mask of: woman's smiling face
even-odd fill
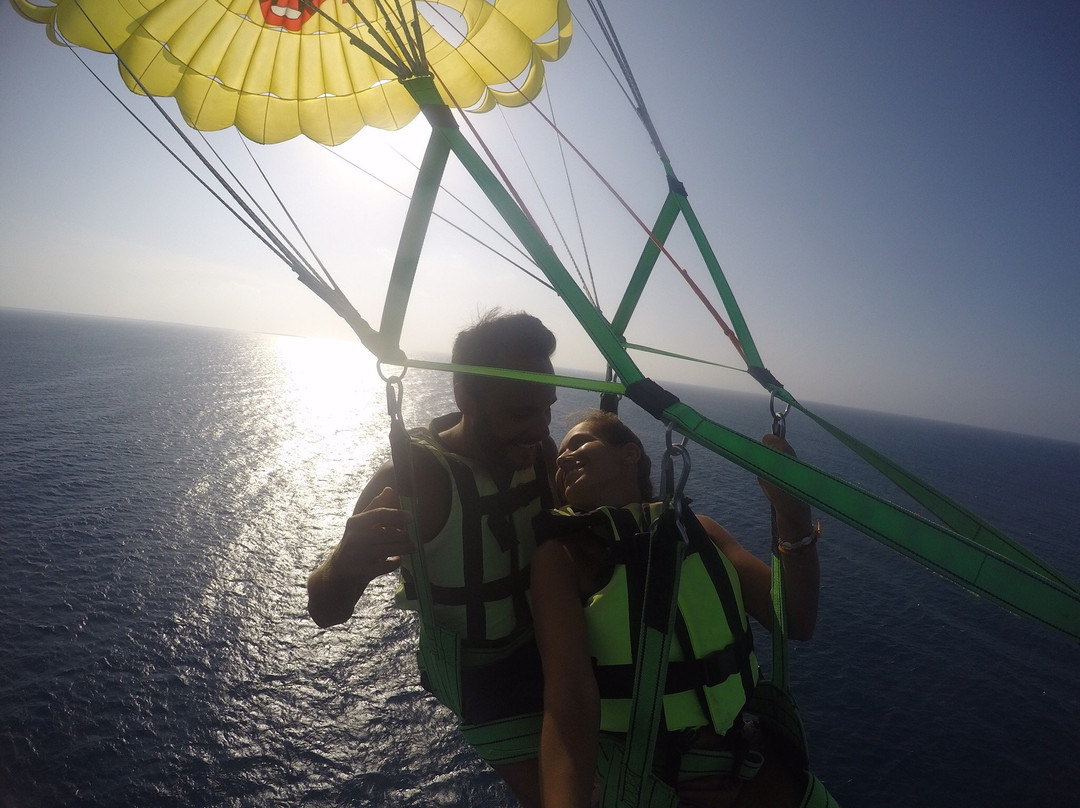
[[[634,443],[615,445],[606,443],[599,437],[595,428],[590,422],[584,421],[573,427],[562,440],[559,448],[555,478],[557,492],[561,494],[564,502],[578,510],[591,510],[601,506],[621,506],[640,499],[636,481],[636,465],[641,452]]]

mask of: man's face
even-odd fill
[[[543,440],[548,437],[552,405],[556,399],[556,388],[551,385],[502,379],[486,379],[477,387],[470,414],[471,437],[482,455],[477,458],[495,468],[518,470],[530,467],[535,461]],[[542,365],[526,367],[520,369],[550,374],[554,371],[549,361]]]

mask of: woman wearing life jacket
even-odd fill
[[[651,502],[650,462],[638,437],[613,414],[597,411],[587,413],[563,438],[557,460],[556,492],[567,506],[554,513],[532,563],[532,601],[536,632],[544,673],[544,711],[540,763],[544,806],[566,808],[596,804],[597,771],[604,775],[612,747],[626,731],[633,676],[633,651],[641,621],[631,626],[635,603],[640,616],[645,559],[640,546],[660,505]],[[746,614],[771,629],[771,568],[746,550],[712,518],[690,514],[690,541],[680,579],[678,609],[663,700],[664,715],[656,745],[654,773],[666,783],[680,806],[753,804],[798,805],[801,785],[774,775],[755,777],[763,762],[761,733],[741,713],[759,677]],[[760,480],[775,513],[784,572],[789,638],[810,639],[817,620],[819,568],[809,505]],[[769,435],[762,440],[776,450],[795,454],[785,440]]]

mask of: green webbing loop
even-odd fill
[[[775,509],[770,506],[771,537],[771,603],[773,624],[771,634],[772,660],[769,680],[759,683],[754,700],[747,710],[757,712],[774,733],[785,740],[801,766],[807,766],[809,761],[808,746],[800,712],[790,689],[790,661],[788,643],[788,617],[786,603],[785,572],[779,545],[780,540]],[[774,398],[769,405],[772,416],[771,434],[783,439],[786,434],[786,417],[789,407],[777,410]]]
[[[449,144],[433,129],[417,178],[400,238],[384,306],[379,332],[381,349],[380,356],[400,352],[399,342],[405,316],[421,252],[442,177],[450,151]]]
[[[775,522],[775,513],[773,513],[773,535],[771,559],[772,580],[771,595],[773,616],[772,639],[772,666],[769,680],[779,688],[787,690],[789,685],[789,666],[787,642],[787,616],[784,587],[784,571],[780,551],[778,546]]]
[[[540,383],[566,388],[579,389],[621,395],[626,391],[626,386],[621,383],[561,375],[493,367],[457,364],[448,362],[439,362],[406,358],[402,363],[405,367],[443,371],[466,373],[482,376]]]
[[[434,621],[434,606],[426,564],[424,545],[419,528],[420,496],[415,483],[410,436],[403,423],[401,412],[403,386],[400,377],[393,376],[387,379],[387,406],[390,419],[390,444],[395,477],[395,484],[401,508],[413,517],[408,520],[409,535],[417,549],[411,556],[414,582],[419,609],[420,637],[418,661],[427,678],[432,690],[444,704],[460,717],[463,713],[462,691],[460,684],[460,667],[461,645],[458,635],[439,626]]]
[[[386,379],[386,395],[388,415],[390,420],[389,437],[395,480],[395,488],[402,508],[413,517],[407,520],[410,537],[417,548],[414,560],[414,573],[417,579],[417,597],[422,615],[432,613],[433,603],[426,573],[426,566],[418,522],[415,516],[418,509],[418,493],[416,489],[410,446],[411,440],[402,418],[403,382],[399,376],[392,376]]]
[[[606,808],[636,808],[643,806],[666,808],[677,804],[674,792],[657,778],[653,770],[657,738],[661,722],[669,652],[675,616],[682,562],[686,548],[674,508],[665,508],[650,530],[648,561],[645,580],[645,598],[637,648],[634,688],[625,746],[609,770],[618,776],[615,784],[606,779],[602,804]]]
[[[689,455],[684,444],[674,445],[670,427],[667,433],[667,449],[663,457],[660,488],[664,506],[659,516],[650,527],[642,613],[637,648],[633,691],[625,749],[621,754],[618,766],[608,770],[618,772],[614,789],[605,781],[603,806],[664,808],[677,804],[674,792],[655,775],[654,766],[657,740],[663,715],[663,701],[676,614],[682,565],[689,541],[683,523],[683,495],[690,468]],[[674,471],[674,457],[682,458],[681,473],[677,480]]]
[[[784,588],[785,576],[779,545],[780,539],[777,523],[775,508],[770,505],[771,539],[771,560],[772,578],[771,595],[773,616],[772,639],[773,654],[770,681],[780,689],[787,691],[789,683],[789,665],[787,643],[787,614]],[[772,416],[771,434],[783,440],[786,436],[786,416],[790,406],[778,411],[775,406],[775,399],[771,397],[769,406]]]

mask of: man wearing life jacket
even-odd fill
[[[531,520],[552,506],[551,489],[555,447],[548,432],[555,387],[541,383],[455,372],[453,382],[458,412],[436,418],[428,428],[413,430],[394,450],[394,464],[384,465],[363,490],[338,546],[308,578],[309,614],[322,628],[347,621],[368,583],[379,575],[401,568],[398,605],[420,611],[419,658],[423,685],[459,716],[462,733],[528,808],[540,805],[537,767],[543,686],[528,597],[529,567],[536,544]],[[456,337],[452,363],[551,374],[555,337],[537,318],[523,313],[503,315],[493,311]]]

